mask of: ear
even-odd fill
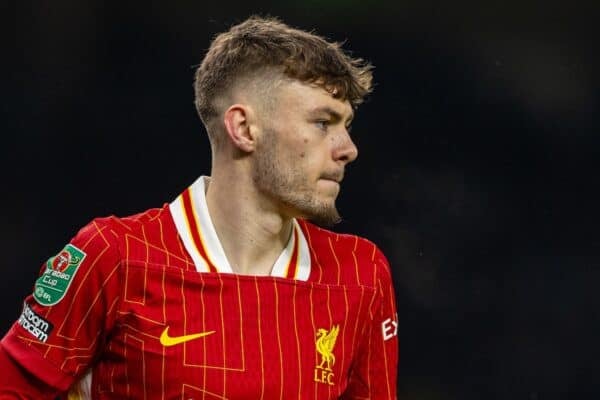
[[[244,152],[252,152],[255,148],[255,139],[253,130],[251,129],[252,111],[249,106],[241,104],[233,104],[224,112],[224,123],[226,131],[233,145]]]

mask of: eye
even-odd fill
[[[327,131],[328,128],[330,123],[328,120],[319,120],[315,122],[315,123],[317,127],[318,128],[323,131]]]

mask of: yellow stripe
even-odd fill
[[[165,349],[164,345],[162,349],[161,368],[161,399],[165,399]],[[165,278],[166,272],[163,268],[162,273],[162,279],[161,284],[163,299],[162,309],[163,313],[163,322],[166,323],[166,299]],[[165,250],[166,260],[166,264],[170,267],[170,253],[167,249],[164,239],[164,235],[162,223],[160,219],[158,220],[160,235],[161,244]]]
[[[359,272],[358,262],[357,261],[356,254],[354,251],[352,254],[355,266],[356,277],[357,281],[357,285],[360,285],[361,283]]]
[[[182,195],[180,195],[178,199],[178,201],[182,210],[182,213],[185,224],[187,228],[187,234],[189,239],[188,241],[192,243],[194,246],[194,250],[196,251],[198,259],[199,258],[201,258],[200,253],[198,250],[194,240],[193,239],[192,231],[185,207],[184,201]]]
[[[296,340],[298,367],[298,387],[299,397],[302,392],[302,366],[301,359],[300,342],[297,322],[296,305],[296,299],[297,285],[293,285],[294,290],[292,302],[293,306],[293,313],[294,329]]]
[[[239,334],[240,344],[239,348],[241,349],[242,363],[241,370],[244,371],[245,369],[245,349],[243,341],[243,319],[242,298],[240,286],[240,280],[238,275],[234,275],[236,278],[237,288],[238,294],[239,316],[240,323],[239,328],[240,336]]]
[[[226,330],[224,320],[224,315],[225,315],[223,307],[223,289],[224,285],[220,274],[217,274],[220,284],[221,284],[220,289],[219,297],[220,309],[220,314],[222,330],[223,333],[221,334],[223,350],[223,368],[224,366],[223,373],[223,396],[225,396],[226,390],[227,361],[226,358],[227,351],[226,350],[226,342],[225,338]]]
[[[149,248],[148,243],[145,232],[144,226],[142,224],[142,233],[144,240],[144,246],[146,250],[146,266],[149,260]],[[144,284],[142,294],[143,292],[143,298],[142,302],[144,306],[146,302],[146,295],[147,289],[146,291],[147,285],[147,268],[144,268]]]
[[[355,326],[353,331],[352,342],[351,340],[352,345],[351,352],[353,354],[355,354],[356,345],[357,345],[356,341],[356,337],[358,330],[358,324],[359,320],[358,315],[355,321]],[[362,310],[363,304],[364,294],[364,290],[365,289],[361,288],[361,292],[359,304],[358,308],[359,312],[359,316]]]
[[[187,330],[187,314],[184,288],[185,278],[183,271],[184,270],[180,270],[181,278],[181,294],[182,298],[183,320],[183,331],[184,335],[186,334]],[[187,359],[186,354],[186,350],[187,346],[183,345],[183,362],[186,363]]]
[[[208,259],[208,263],[213,265],[218,273],[218,265],[214,261],[214,257],[210,254],[208,246],[206,246],[203,232],[201,222],[196,209],[196,205],[194,199],[193,192],[190,191],[190,202],[192,209],[193,217],[196,223],[198,230],[199,238],[201,243],[200,243]],[[210,271],[210,266],[209,269]]]
[[[310,313],[312,326],[312,330],[313,334],[316,334],[317,330],[316,329],[316,325],[314,319],[313,293],[312,287],[309,295]],[[314,387],[314,399],[318,399],[317,393],[318,385],[313,385]],[[315,368],[318,362],[318,355],[316,350],[314,353]],[[315,343],[315,351],[316,349],[316,341]]]
[[[341,352],[342,357],[341,358],[341,364],[342,368],[343,368],[345,361],[346,350],[345,347],[345,338],[346,328],[347,326],[345,322],[343,325],[343,330],[341,336],[342,347]],[[347,319],[350,313],[349,308],[348,299],[346,290],[344,290],[345,310],[345,314]],[[341,383],[342,378],[341,375],[338,379],[338,382]],[[340,371],[344,371],[341,368]],[[357,318],[358,320],[358,315]]]
[[[330,297],[330,287],[328,284],[327,289],[327,306],[329,317],[329,323],[331,327],[331,330],[333,330],[333,326],[334,324],[331,310]],[[328,398],[331,398],[331,386],[327,384],[328,390]],[[336,378],[338,379],[340,378],[339,374],[337,374]],[[334,348],[330,349],[333,353],[334,349]],[[332,364],[332,369],[335,368],[334,364],[333,366]]]
[[[331,238],[328,238],[329,246],[332,253],[334,259],[336,263],[338,273],[337,279],[337,283],[339,286],[340,282],[340,272],[341,270],[339,261],[335,253],[335,250],[333,249],[333,245],[331,241]]]
[[[263,346],[262,339],[261,320],[260,294],[256,277],[255,276],[254,282],[255,280],[255,285],[257,297],[257,311],[258,315],[257,319],[258,325],[258,331],[260,355],[261,365],[261,392],[260,399],[263,399],[264,391],[264,377],[265,379],[264,371],[264,367]]]
[[[206,312],[206,307],[203,293],[200,297],[201,302],[202,314],[202,329],[205,330],[206,328],[206,322],[205,318]],[[207,348],[206,341],[203,341],[203,365],[206,366],[207,364]],[[207,384],[207,368],[203,368],[203,385],[202,387],[206,388]],[[202,274],[199,275],[202,281],[202,287],[206,286],[205,285],[204,279]]]
[[[278,295],[277,284],[273,283],[275,294],[275,302],[276,324],[276,329],[278,345],[279,356],[280,366],[280,399],[283,399],[283,389],[284,385],[283,376],[284,378],[283,358],[282,351],[280,334],[279,315],[279,299]]]

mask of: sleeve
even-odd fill
[[[0,375],[0,400],[52,400],[56,398],[58,394],[58,390],[47,385],[38,379],[23,368],[12,359],[3,348],[2,344],[0,344],[0,371],[3,371]]]
[[[42,267],[31,294],[24,301],[22,314],[0,342],[9,357],[38,380],[60,391],[65,391],[84,373],[99,354],[108,334],[115,324],[120,296],[120,258],[116,233],[106,219],[96,219],[79,231],[75,237],[55,256],[50,258]]]
[[[365,332],[361,341],[357,357],[350,371],[349,382],[347,389],[341,398],[345,400],[356,399],[388,400],[397,398],[398,333],[398,318],[396,310],[395,295],[388,261],[380,250],[376,249],[375,257],[376,279],[375,285],[376,291],[371,314],[371,321],[365,328]]]

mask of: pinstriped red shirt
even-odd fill
[[[25,300],[23,314],[1,343],[19,363],[42,380],[82,398],[115,399],[389,399],[396,398],[397,325],[394,294],[388,261],[374,244],[357,236],[337,234],[301,220],[294,221],[293,235],[273,267],[272,276],[246,276],[233,273],[214,230],[204,199],[204,182],[201,177],[172,203],[131,217],[96,219],[81,230],[61,253],[44,264],[33,294]]]

